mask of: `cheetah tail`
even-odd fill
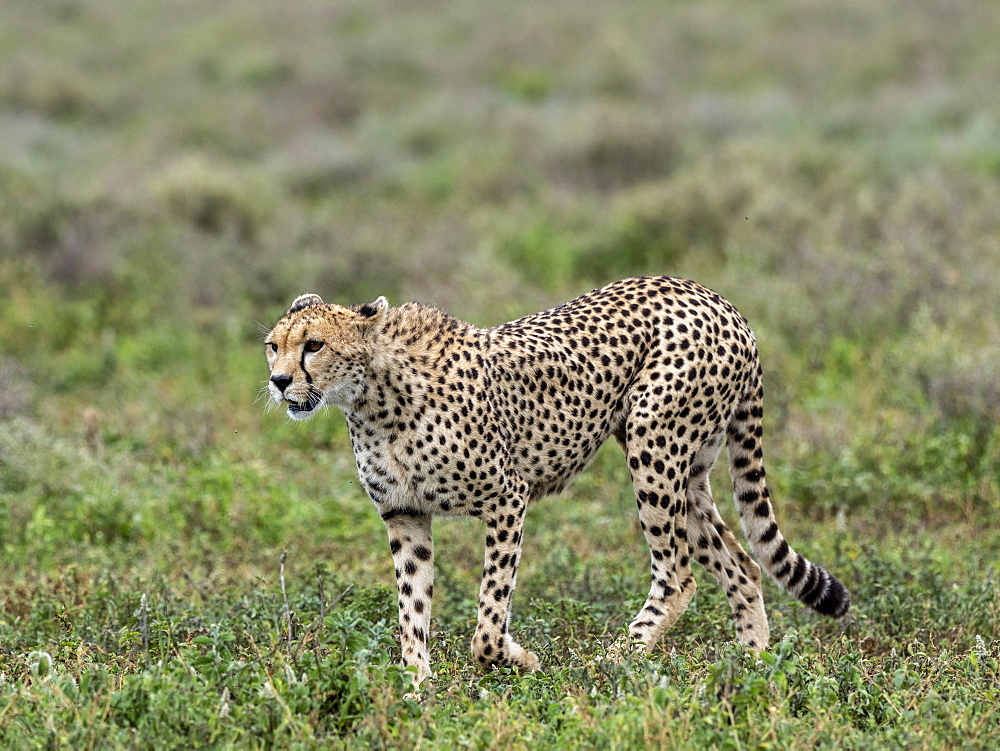
[[[850,606],[850,594],[841,582],[823,568],[795,552],[784,538],[776,522],[765,480],[761,446],[762,426],[762,389],[758,382],[737,407],[727,428],[727,446],[735,499],[739,512],[743,529],[755,557],[779,586],[819,613],[836,619],[846,614]]]

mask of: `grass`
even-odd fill
[[[998,106],[993,88],[998,20],[986,3],[678,3],[487,6],[459,3],[392,9],[357,3],[158,5],[83,1],[5,6],[0,31],[0,639],[0,744],[10,748],[333,747],[613,748],[656,747],[986,748],[1000,742],[1000,391]],[[381,525],[357,482],[343,421],[336,412],[294,426],[255,400],[265,375],[259,335],[304,290],[338,301],[424,299],[484,326],[536,310],[613,279],[645,272],[693,277],[725,294],[750,318],[766,369],[766,459],[782,527],[799,550],[833,570],[853,592],[854,620],[842,626],[815,618],[768,584],[773,648],[759,657],[731,644],[729,606],[705,572],[691,607],[651,656],[615,667],[594,660],[640,606],[647,587],[647,560],[621,455],[610,446],[567,494],[530,510],[512,632],[543,659],[542,674],[478,673],[468,661],[484,532],[471,520],[438,523],[432,666],[438,675],[419,702],[406,698],[396,642],[392,571]],[[725,518],[735,522],[724,473],[713,482]]]

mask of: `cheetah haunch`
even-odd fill
[[[762,383],[756,343],[745,319],[719,295],[693,282],[661,276],[618,281],[554,308],[491,329],[479,329],[434,308],[411,302],[392,309],[383,298],[351,308],[325,303],[316,295],[299,296],[266,337],[270,396],[298,421],[329,404],[344,410],[360,476],[387,529],[396,575],[403,664],[415,667],[417,685],[430,674],[428,646],[433,579],[432,516],[474,515],[487,525],[485,559],[472,652],[481,667],[508,666],[530,671],[540,668],[537,657],[514,642],[508,631],[527,504],[567,487],[610,435],[623,447],[631,474],[642,528],[651,553],[652,585],[646,602],[628,628],[633,642],[648,650],[683,612],[695,590],[689,560],[703,564],[725,590],[735,618],[736,641],[760,650],[768,646],[769,632],[760,585],[760,572],[720,517],[709,489],[709,473],[726,439],[735,500],[753,554],[781,587],[820,613],[838,618],[849,610],[850,595],[838,579],[792,550],[775,522],[762,463]]]

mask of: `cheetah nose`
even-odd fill
[[[272,375],[269,380],[277,387],[280,392],[284,393],[285,389],[292,383],[293,379],[291,376],[285,375]]]

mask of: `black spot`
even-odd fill
[[[786,540],[782,540],[778,548],[772,557],[772,564],[776,565],[780,563],[788,556],[790,548]]]
[[[827,574],[829,581],[828,587],[820,600],[811,606],[821,614],[837,618],[841,617],[848,611],[850,604],[850,596],[844,585],[831,575]]]
[[[795,586],[803,577],[809,565],[805,558],[801,556],[797,556],[797,560],[794,566],[794,570],[791,577],[786,584],[790,588]]]
[[[403,508],[393,509],[381,514],[382,521],[387,521],[399,516],[406,516],[415,517],[422,516],[422,512],[414,508],[406,507]]]

